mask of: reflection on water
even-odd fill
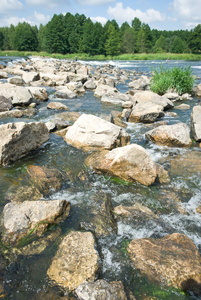
[[[59,136],[52,134],[49,141],[43,147],[17,162],[5,168],[0,168],[0,206],[2,210],[7,201],[5,195],[9,189],[22,185],[25,181],[27,165],[33,164],[56,168],[64,172],[70,173],[72,180],[60,191],[50,195],[47,199],[65,199],[70,201],[72,207],[70,217],[61,225],[59,233],[46,243],[44,249],[41,253],[28,256],[22,254],[17,258],[13,255],[13,260],[7,267],[5,285],[8,299],[58,299],[58,295],[63,296],[63,291],[53,285],[47,278],[46,271],[62,237],[72,229],[80,229],[80,222],[90,221],[89,210],[93,204],[93,197],[97,192],[102,191],[110,195],[114,207],[120,205],[131,206],[138,202],[150,208],[159,218],[155,220],[148,220],[128,222],[118,221],[118,232],[108,237],[99,239],[98,243],[101,250],[102,266],[101,277],[110,280],[120,280],[132,290],[137,299],[195,299],[193,295],[185,295],[173,289],[156,286],[130,267],[131,264],[126,249],[128,243],[133,239],[148,237],[162,237],[169,233],[177,232],[184,233],[193,240],[201,254],[201,219],[195,208],[201,203],[200,191],[201,183],[200,168],[196,167],[201,161],[196,158],[190,162],[191,170],[187,167],[187,158],[190,159],[192,151],[200,152],[196,145],[190,149],[171,148],[154,145],[145,140],[145,133],[153,127],[142,124],[128,124],[127,131],[131,136],[131,142],[139,144],[148,150],[153,160],[163,165],[165,169],[169,171],[171,178],[171,183],[164,185],[155,185],[148,187],[136,183],[125,185],[106,176],[94,174],[92,170],[86,170],[84,163],[87,154],[70,146]],[[201,71],[201,62],[169,61],[168,63],[159,61],[134,61],[130,62],[118,61],[103,62],[89,61],[88,64],[95,66],[108,64],[131,71],[137,70],[146,73],[151,72],[151,67],[158,67],[162,64],[169,67],[180,66],[180,67],[191,66],[195,76],[200,77]],[[66,105],[73,111],[98,115],[109,114],[115,108],[109,105],[101,104],[100,99],[94,97],[93,92],[87,91],[85,95],[72,100],[61,100]],[[37,114],[33,119],[23,118],[27,122],[40,120],[46,122],[52,119],[57,112],[46,109],[47,102],[39,104]],[[182,121],[190,125],[190,118],[191,108],[187,111],[177,110],[177,117],[171,117],[168,113],[162,118],[170,124]],[[184,101],[192,107],[200,101],[195,98],[190,101]],[[125,92],[128,88],[128,83],[119,85],[119,90]],[[1,119],[0,123],[22,121],[18,119]],[[175,171],[174,165],[182,157],[186,158],[186,163],[179,162]],[[87,175],[82,181],[77,175],[84,171]],[[8,58],[1,58],[5,63]],[[147,295],[154,298],[146,298]]]

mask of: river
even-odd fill
[[[40,254],[28,256],[22,255],[8,265],[5,283],[7,295],[5,299],[25,300],[30,299],[55,299],[41,296],[50,293],[56,289],[48,279],[46,272],[61,237],[72,229],[80,230],[80,223],[88,220],[87,212],[93,197],[100,190],[107,193],[111,196],[113,206],[122,205],[130,206],[137,202],[145,205],[160,216],[162,222],[146,221],[130,224],[118,222],[118,233],[109,237],[100,239],[99,243],[102,253],[102,271],[99,277],[112,281],[121,279],[125,286],[129,287],[138,300],[147,299],[189,300],[198,299],[194,295],[181,293],[175,289],[159,286],[151,282],[133,269],[125,249],[128,242],[134,239],[149,237],[159,238],[174,232],[184,233],[191,238],[201,253],[201,215],[195,212],[201,201],[201,180],[200,167],[196,168],[188,164],[186,159],[183,164],[181,159],[194,156],[199,166],[201,159],[201,148],[196,144],[189,148],[174,148],[158,146],[145,139],[145,132],[151,129],[150,125],[128,123],[127,131],[131,136],[131,143],[136,143],[146,148],[154,161],[159,162],[169,172],[171,180],[169,184],[154,185],[149,187],[136,183],[126,185],[110,178],[88,171],[88,178],[85,182],[76,180],[48,198],[51,199],[65,199],[71,202],[71,215],[61,226],[61,232],[56,241]],[[69,145],[59,136],[51,134],[50,139],[42,148],[17,162],[5,168],[0,168],[0,204],[1,212],[7,201],[5,197],[7,191],[13,188],[13,184],[18,185],[23,184],[27,166],[33,164],[56,168],[63,171],[70,171],[76,174],[85,170],[83,162],[87,155]],[[201,73],[201,61],[115,61],[103,62],[92,61],[84,62],[80,63],[86,63],[95,67],[101,65],[110,64],[115,67],[132,71],[137,70],[143,73],[150,73],[153,68],[163,65],[171,68],[175,66],[182,67],[190,66],[194,75],[198,78],[196,83],[200,83]],[[94,97],[92,91],[87,91],[84,96],[80,96],[75,99],[61,101],[72,110],[82,113],[89,113],[97,115],[108,114],[115,108],[109,105],[101,104],[100,99]],[[170,124],[184,122],[190,126],[190,115],[192,107],[200,103],[200,99],[194,97],[193,100],[183,101],[191,106],[189,110],[172,109],[178,115],[174,118],[167,113],[162,119]],[[49,121],[56,112],[46,109],[47,101],[38,105],[38,113],[32,119],[24,118],[23,121]],[[118,89],[122,92],[128,91],[128,82],[119,84]],[[22,119],[0,119],[0,124],[7,122],[18,122]],[[187,214],[178,213],[177,203],[181,203],[181,209],[185,209]],[[0,59],[7,64],[12,64],[11,58],[6,57]],[[50,99],[53,89],[49,87]],[[58,291],[58,295],[63,293]]]

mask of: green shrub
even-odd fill
[[[161,69],[154,69],[153,72],[153,76],[151,80],[151,90],[156,93],[160,95],[162,95],[169,90],[173,90],[177,92],[180,95],[186,93],[191,93],[194,83],[195,80],[192,74],[192,70],[188,67],[184,68],[175,67],[171,69],[162,67],[159,68]]]

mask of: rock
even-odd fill
[[[12,102],[13,105],[18,105],[22,106],[25,105],[29,105],[32,101],[33,103],[34,99],[33,96],[29,90],[24,87],[16,87]]]
[[[0,79],[7,79],[8,77],[8,73],[4,71],[0,71]]]
[[[31,117],[35,116],[36,112],[37,111],[33,108],[29,108],[25,109],[14,109],[10,111],[8,111],[0,112],[0,118],[6,118],[4,117],[13,118],[20,118],[24,116]]]
[[[36,100],[40,101],[44,101],[48,100],[48,98],[47,89],[44,87],[35,87],[29,86],[28,89],[34,97]]]
[[[92,90],[96,89],[97,85],[94,81],[93,79],[88,79],[84,84],[84,88],[87,89]]]
[[[13,202],[22,202],[28,200],[26,199],[31,199],[31,201],[33,201],[40,200],[43,196],[43,194],[34,186],[30,186],[28,185],[16,187],[16,185],[13,185],[7,192],[5,196],[5,200]]]
[[[0,112],[8,111],[11,110],[12,106],[12,102],[11,98],[7,98],[3,96],[0,96]]]
[[[23,76],[22,77],[24,81],[24,82],[29,83],[31,82],[40,80],[40,76],[38,72],[24,72]]]
[[[10,203],[6,204],[3,210],[3,225],[4,229],[3,238],[4,241],[17,242],[24,236],[31,233],[30,231],[32,231],[39,236],[47,229],[50,224],[57,223],[67,217],[70,209],[70,203],[65,200],[50,200],[46,201],[25,201],[21,203]]]
[[[75,82],[72,81],[68,83],[67,86],[68,89],[77,94],[81,94],[85,93],[85,90],[81,81]]]
[[[48,109],[64,110],[69,110],[69,108],[65,105],[59,102],[50,102],[47,106]]]
[[[176,123],[178,124],[170,125],[165,125],[159,126],[145,133],[146,138],[155,143],[159,145],[167,146],[180,147],[185,146],[189,146],[191,145],[190,132],[189,127],[184,123]]]
[[[114,208],[114,213],[119,216],[126,218],[138,219],[144,220],[150,219],[148,220],[157,219],[155,220],[159,219],[159,217],[153,213],[150,209],[143,205],[138,202],[136,202],[133,206],[125,207],[127,206],[120,205]]]
[[[150,79],[148,77],[143,75],[143,76],[140,77],[140,78],[133,81],[129,83],[129,88],[132,88],[136,90],[143,90],[147,89],[148,85],[149,87]]]
[[[193,242],[185,235],[177,233],[173,233],[160,239],[155,239],[147,238],[134,240],[129,244],[127,249],[134,264],[134,266],[147,276],[150,280],[154,281],[181,289],[185,291],[190,290],[197,294],[201,294],[201,269],[199,252]]]
[[[61,113],[54,118],[69,122],[71,125],[75,123],[81,115],[79,114],[81,113],[75,112],[70,112],[66,111],[66,112]]]
[[[98,299],[103,300],[109,300],[107,299],[114,300],[127,300],[127,297],[125,292],[124,287],[121,281],[108,282],[104,280],[98,280],[94,282],[84,283],[78,286],[78,287],[75,291],[76,294],[79,300],[96,300]]]
[[[25,81],[21,78],[23,77],[17,76],[13,77],[12,77],[8,79],[8,83],[16,85],[21,86],[25,84]]]
[[[180,97],[178,93],[169,92],[167,93],[166,94],[165,92],[164,97],[169,99],[170,100],[174,102],[175,101],[181,100],[180,99]]]
[[[201,142],[201,116],[200,118],[201,114],[201,106],[194,106],[192,110],[191,117],[191,130],[193,137],[196,142]]]
[[[64,139],[70,144],[77,148],[81,148],[86,151],[93,150],[110,149],[124,145],[130,143],[130,136],[122,128],[100,118],[96,116],[88,114],[82,114],[80,117],[68,131]]]
[[[201,214],[201,205],[200,205],[196,208],[196,212],[200,214]]]
[[[183,94],[180,96],[180,100],[192,100],[193,99],[190,94],[186,93],[184,94]]]
[[[137,181],[145,185],[150,185],[154,183],[157,177],[157,172],[155,163],[152,160],[148,152],[142,147],[136,144],[133,144],[103,152],[90,157],[85,161],[86,165],[91,166],[95,171],[104,173],[121,178],[121,179],[132,182]]]
[[[64,86],[61,86],[57,87],[57,90],[54,95],[55,98],[68,99],[70,99],[77,98],[77,94],[69,89],[68,87]]]
[[[107,194],[101,191],[98,191],[92,198],[92,203],[90,208],[89,208],[88,212],[91,217],[90,221],[89,223],[85,222],[81,222],[80,225],[82,229],[93,231],[97,237],[101,238],[100,237],[109,235],[117,232],[117,226],[116,222],[112,213],[113,209],[113,207],[111,201],[111,197]]]
[[[201,84],[198,84],[197,86],[196,95],[197,97],[201,97]]]
[[[131,98],[131,96],[127,94],[125,94],[118,92],[119,93],[115,92],[116,93],[104,94],[101,98],[101,102],[105,103],[109,103],[115,105],[120,105],[122,106],[124,102],[129,101]]]
[[[158,174],[157,181],[158,179],[159,183],[163,184],[164,183],[168,183],[170,182],[170,178],[168,173],[169,172],[165,170],[160,164],[156,163],[157,173]]]
[[[81,232],[71,231],[63,240],[59,246],[59,248],[47,272],[48,275],[51,281],[52,280],[69,291],[69,292],[77,288],[81,284],[87,281],[92,281],[96,279],[99,266],[98,262],[99,260],[99,256],[95,248],[95,241],[92,233],[88,232]]]
[[[121,117],[121,112],[117,111],[111,111],[111,122],[116,125],[121,127],[126,128],[127,126],[127,125],[123,120],[122,115]]]
[[[164,110],[170,109],[174,107],[174,105],[169,99],[164,96],[161,96],[153,92],[149,91],[141,91],[143,92],[138,92],[133,96],[132,100],[135,104],[135,102],[140,103],[150,103],[150,102],[163,107],[163,111]]]
[[[122,107],[123,109],[127,109],[128,107],[128,109],[133,107],[133,102],[131,101],[126,101],[122,103]]]
[[[118,90],[114,87],[108,86],[110,85],[101,84],[99,85],[98,85],[94,92],[94,96],[99,97],[101,97],[105,95],[105,94],[110,95],[110,94],[114,95],[114,93],[118,93]]]
[[[39,166],[31,165],[27,167],[27,172],[31,181],[32,182],[33,182],[35,186],[43,195],[47,195],[52,191],[57,191],[61,188],[62,182],[65,179],[62,173],[56,169],[50,168],[52,169],[43,166]]]
[[[146,102],[148,103],[139,103],[133,107],[133,108],[129,117],[128,121],[130,122],[139,123],[137,122],[148,123],[152,123],[156,121],[159,117],[163,117],[164,115],[163,108],[161,105],[157,105],[151,102]]]
[[[184,153],[173,158],[172,158],[170,166],[171,166],[170,172],[175,176],[180,176],[184,175],[188,177],[187,178],[192,175],[198,173],[198,174],[201,173],[201,152],[199,151],[193,151],[191,150],[190,152]]]
[[[49,138],[49,133],[47,128],[44,123],[40,122],[33,122],[29,123],[21,122],[16,123],[8,123],[0,126],[0,164],[4,166],[25,156],[31,151],[36,149],[42,146]]]
[[[183,110],[187,110],[190,109],[190,105],[183,103],[177,106],[175,106],[175,109]]]

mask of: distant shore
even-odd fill
[[[123,60],[127,61],[132,60],[182,60],[189,60],[196,61],[201,60],[201,54],[196,54],[184,53],[180,54],[170,53],[145,53],[125,54],[121,54],[117,56],[113,56],[115,57],[101,55],[91,56],[85,53],[81,53],[67,54],[64,55],[55,53],[50,54],[46,52],[37,52],[17,51],[0,51],[0,57],[3,56],[14,56],[23,57],[34,56],[49,57],[59,59],[67,59],[74,60],[76,56],[79,60],[106,60],[104,61],[111,60]]]

